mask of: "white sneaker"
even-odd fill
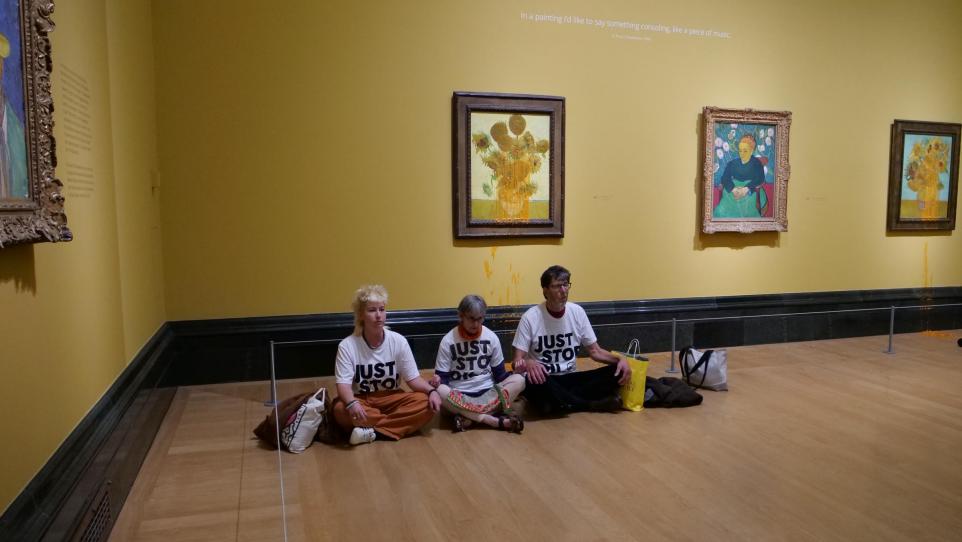
[[[355,427],[352,431],[349,441],[350,445],[356,445],[373,442],[376,438],[375,430],[372,428]]]

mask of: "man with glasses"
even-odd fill
[[[567,301],[571,286],[569,270],[555,264],[543,272],[541,280],[545,302],[528,309],[520,320],[513,342],[514,349],[513,370],[526,375],[527,382],[524,394],[529,403],[542,414],[551,415],[575,411],[611,411],[620,409],[622,403],[618,393],[620,386],[630,381],[631,370],[626,360],[600,347],[583,307]],[[576,355],[579,346],[583,347],[591,359],[608,365],[588,371],[576,371]]]

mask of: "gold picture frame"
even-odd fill
[[[18,9],[15,0],[0,0],[0,55],[5,66],[0,103],[3,121],[0,133],[0,248],[21,243],[68,241],[72,239],[64,211],[63,185],[55,175],[56,158],[53,132],[53,106],[50,87],[51,49],[48,35],[54,26],[51,17],[53,0],[20,0]]]
[[[703,109],[704,134],[705,138],[703,173],[702,228],[703,233],[731,232],[748,233],[759,231],[787,232],[787,190],[790,173],[789,158],[789,136],[792,114],[787,111],[763,111],[751,109],[727,109],[709,106]]]

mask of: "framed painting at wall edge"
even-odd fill
[[[455,92],[452,99],[453,111],[453,218],[455,238],[540,237],[564,237],[564,168],[565,98],[556,96],[462,92]]]
[[[787,231],[787,190],[790,173],[789,158],[789,136],[792,114],[787,111],[763,111],[751,109],[727,109],[709,106],[703,109],[705,145],[703,160],[702,232],[707,233],[726,232]]]
[[[2,91],[0,95],[0,248],[19,243],[68,241],[72,239],[63,209],[62,183],[55,177],[54,169],[56,165],[50,85],[51,56],[48,34],[53,28],[51,17],[53,0],[0,0],[0,71],[2,75]]]
[[[954,230],[958,195],[960,124],[904,120],[894,120],[891,131],[890,166],[887,217],[888,230]]]

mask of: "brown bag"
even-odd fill
[[[278,447],[278,429],[276,412],[282,421],[280,432],[283,436],[285,428],[299,420],[297,414],[306,403],[318,393],[316,392],[307,392],[283,400],[278,405],[276,411],[272,410],[266,417],[253,431],[254,435],[274,450]],[[333,441],[333,437],[328,417],[330,410],[330,401],[324,393],[324,411],[319,428],[313,439],[329,443]],[[283,437],[280,443],[284,450],[289,451],[287,443]]]

